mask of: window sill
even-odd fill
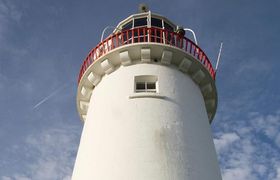
[[[158,93],[150,92],[137,92],[139,93],[134,93],[130,95],[129,94],[129,99],[140,98],[158,98],[162,99],[166,97]]]

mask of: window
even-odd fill
[[[136,82],[136,87],[135,91],[138,92],[156,92],[156,82]]]
[[[174,28],[170,25],[168,23],[164,22],[164,29],[165,29],[172,32],[173,30],[174,32]]]
[[[145,26],[147,25],[147,18],[145,17],[146,18],[142,18],[134,19],[134,27]]]
[[[173,34],[169,33],[174,31],[174,28],[169,24],[165,22],[164,23],[164,29],[168,31],[168,32],[165,33],[165,42],[168,44],[174,44],[175,40],[173,35],[173,39],[172,36],[172,35]]]
[[[144,82],[136,82],[136,91],[145,91],[146,87],[146,83]]]
[[[151,26],[156,27],[162,28],[162,20],[161,19],[151,18]]]
[[[136,93],[147,92],[151,92],[156,93],[157,91],[157,79],[159,79],[155,76],[151,75],[144,75],[142,76],[136,76],[135,79],[135,91]]]
[[[122,30],[127,30],[132,28],[132,21],[128,22],[127,24],[123,25]]]

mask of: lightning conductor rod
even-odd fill
[[[223,46],[223,42],[221,42],[219,52],[216,63],[215,71],[217,71],[220,59],[221,55],[222,48]]]

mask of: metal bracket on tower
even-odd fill
[[[151,60],[151,55],[150,57],[151,51],[152,50],[148,48],[144,48],[142,49],[141,50],[141,61],[144,62],[150,62]]]
[[[167,51],[165,49],[162,54],[161,62],[164,64],[170,64],[171,62],[173,53],[171,51]]]

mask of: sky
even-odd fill
[[[140,3],[147,3],[151,11],[166,16],[175,23],[194,30],[200,46],[206,53],[214,66],[216,62],[220,41],[224,43],[216,81],[218,93],[218,109],[211,126],[223,180],[280,180],[280,86],[279,75],[280,61],[279,57],[280,45],[280,22],[280,0],[214,0],[210,1],[202,0],[156,0],[140,1],[122,0],[116,1],[110,0],[96,1],[90,0],[0,0],[0,133],[0,180],[70,180],[83,126],[76,110],[76,101],[77,79],[80,66],[90,49],[99,43],[102,30],[108,25],[113,26],[130,15],[136,13]]]

